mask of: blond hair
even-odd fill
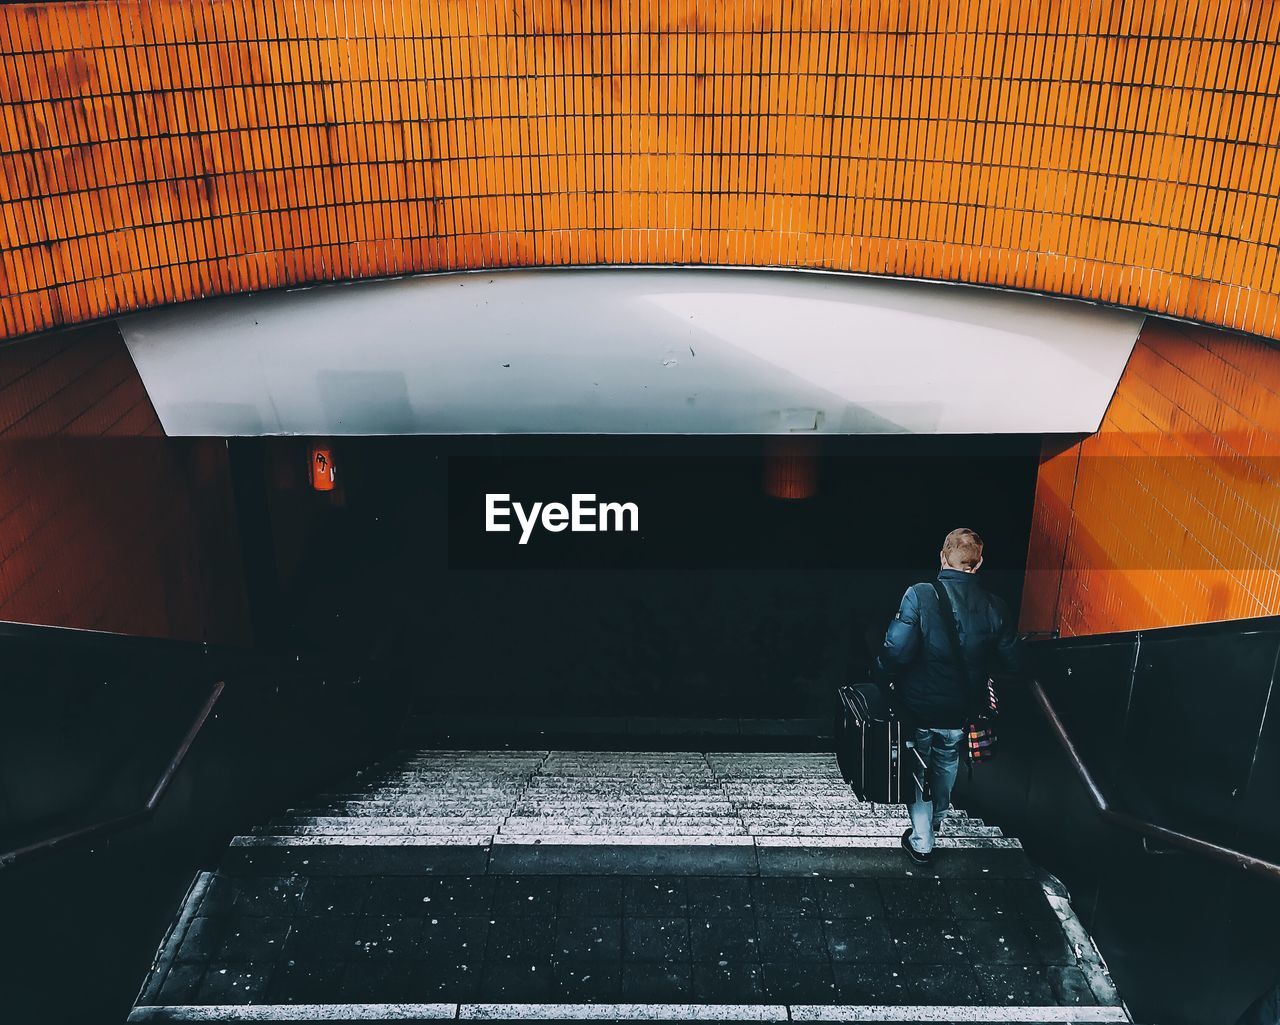
[[[977,532],[967,528],[958,528],[951,531],[945,538],[942,549],[942,554],[948,565],[957,569],[972,569],[982,560],[983,542]]]

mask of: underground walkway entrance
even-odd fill
[[[35,1006],[61,983],[64,965],[45,951],[77,928],[96,952],[83,966],[111,1020],[381,1020],[542,1018],[933,1021],[1126,1021],[1128,999],[1141,1020],[1223,1024],[1274,981],[1274,825],[1249,812],[1274,796],[1276,625],[1250,594],[1258,569],[1187,563],[1188,537],[1215,558],[1216,520],[1183,531],[1166,503],[1198,513],[1225,468],[1202,456],[1232,439],[1201,438],[1185,463],[1093,459],[1151,444],[1152,379],[1178,399],[1207,350],[1195,336],[1158,324],[1135,350],[1136,314],[1048,311],[1043,298],[970,296],[879,283],[778,285],[774,275],[628,278],[592,275],[446,278],[264,295],[145,313],[50,355],[133,381],[123,420],[142,437],[33,440],[8,451],[23,545],[6,596],[10,714],[0,717],[16,829],[0,858],[8,910],[29,940],[7,965]],[[859,803],[838,772],[830,730],[836,686],[860,677],[907,585],[932,577],[942,536],[956,525],[979,529],[987,544],[980,578],[1033,628],[1080,635],[1036,642],[1038,684],[1002,690],[1000,759],[961,779],[934,864],[919,869],[899,849],[904,809]],[[1271,478],[1225,466],[1244,506]],[[1148,585],[1180,615],[1152,632]],[[580,288],[590,317],[565,325],[560,299]],[[1195,752],[1172,767],[1155,739],[1172,736]],[[1206,678],[1230,696],[1206,709]]]
[[[764,722],[829,719],[835,687],[862,673],[905,589],[935,572],[941,539],[952,526],[978,526],[987,541],[983,580],[1016,611],[1024,574],[1040,439],[960,436],[877,438],[340,438],[326,444],[340,489],[315,493],[304,484],[309,442],[298,439],[244,439],[231,441],[251,601],[260,644],[314,651],[379,642],[416,694],[416,726],[432,736],[461,730],[477,740],[559,725],[586,737],[662,732],[678,720]],[[555,503],[572,506],[575,494],[583,506],[581,522],[546,525],[539,508]],[[616,524],[609,507],[625,509]]]
[[[1129,1020],[1105,966],[1056,879],[1032,865],[1017,839],[959,809],[947,815],[934,865],[919,869],[899,850],[903,808],[859,802],[837,770],[829,730],[835,686],[860,674],[906,586],[933,574],[941,537],[952,525],[978,525],[990,540],[986,580],[1015,607],[1023,573],[1039,441],[1031,438],[584,439],[341,439],[321,446],[341,489],[276,488],[316,445],[282,438],[233,442],[232,458],[245,543],[271,573],[249,582],[258,634],[282,648],[379,647],[382,667],[408,689],[399,750],[234,838],[215,868],[197,875],[156,957],[130,1021],[573,1019],[1105,1022]],[[564,530],[531,510],[555,501],[569,509]]]

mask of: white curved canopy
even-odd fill
[[[462,433],[1031,433],[1095,431],[1135,342],[1142,315],[1076,302],[988,289],[795,271],[683,268],[533,270],[448,274],[341,284],[200,301],[141,313],[120,321],[126,342],[167,433],[174,436],[458,434]]]

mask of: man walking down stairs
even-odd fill
[[[372,1021],[584,1019],[913,1022],[1129,1022],[1099,955],[1054,880],[1038,875],[1015,840],[957,810],[949,812],[937,840],[938,856],[926,870],[910,864],[899,849],[901,809],[857,802],[828,754],[521,751],[421,751],[404,753],[362,773],[341,792],[319,798],[234,841],[218,870],[199,874],[156,957],[129,1021]]]

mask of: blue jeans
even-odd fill
[[[932,801],[924,801],[920,766],[913,774],[915,778],[913,801],[909,806],[912,828],[910,839],[911,846],[920,854],[928,854],[933,850],[936,832],[949,805],[952,790],[957,776],[961,744],[965,736],[965,729],[917,729],[912,730],[912,742],[927,769]]]

